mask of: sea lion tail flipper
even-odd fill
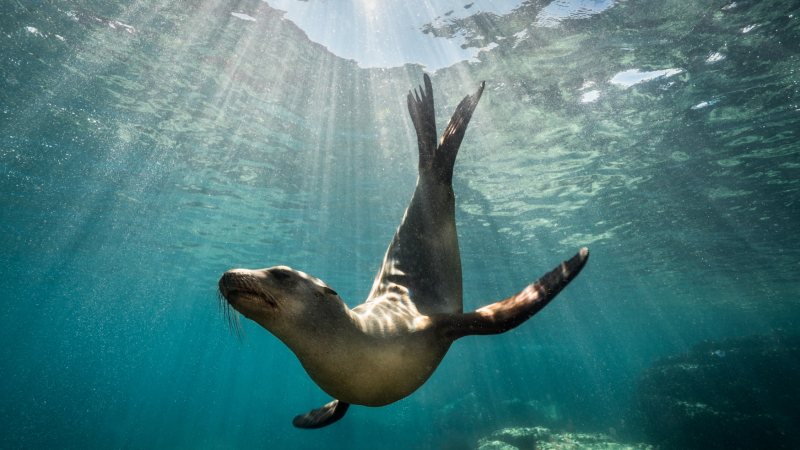
[[[469,335],[485,335],[502,333],[512,329],[521,324],[545,307],[552,299],[578,275],[588,260],[589,252],[587,248],[582,248],[573,258],[564,262],[516,295],[502,301],[488,305],[471,313],[442,315],[439,319],[441,330],[445,337],[453,340]]]
[[[293,426],[305,429],[313,429],[325,427],[341,419],[349,408],[350,404],[335,400],[317,409],[315,409],[305,414],[296,416],[293,420]]]
[[[420,91],[418,94],[415,88],[413,95],[410,90],[407,99],[409,113],[417,133],[419,150],[419,168],[420,172],[428,170],[433,166],[436,150],[436,138],[437,140],[433,95],[432,84],[429,76],[424,73],[424,78],[425,90],[420,85]]]
[[[437,172],[441,179],[446,182],[452,182],[453,170],[457,154],[466,131],[469,122],[481,96],[485,86],[485,81],[482,81],[476,93],[471,96],[466,96],[459,104],[450,119],[440,141],[434,164]]]

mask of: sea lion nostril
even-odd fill
[[[226,277],[227,274],[225,274],[219,279],[218,283],[218,287],[223,297],[227,296],[228,290],[227,288]]]
[[[239,276],[233,271],[229,271],[224,273],[218,282],[218,286],[221,293],[225,296],[230,292],[231,288],[237,286],[236,280]]]

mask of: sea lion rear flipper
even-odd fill
[[[420,86],[419,93],[409,91],[407,99],[409,112],[417,134],[419,150],[419,168],[420,174],[432,171],[444,182],[451,183],[454,163],[468,124],[486,85],[482,81],[477,92],[471,96],[466,96],[460,103],[453,114],[440,141],[437,150],[435,116],[432,85],[429,75],[424,74],[425,90]]]
[[[413,93],[409,91],[407,100],[409,112],[417,134],[419,150],[419,169],[420,173],[430,169],[434,162],[436,151],[436,138],[437,140],[433,95],[432,84],[429,76],[425,73],[424,78],[425,90],[420,86],[418,94],[416,88]]]
[[[466,96],[459,104],[450,119],[440,141],[437,152],[435,165],[439,176],[444,181],[450,183],[452,180],[453,170],[457,154],[466,131],[468,124],[481,96],[485,86],[485,81],[482,81],[476,93],[471,96]]]
[[[564,262],[516,295],[502,301],[488,305],[471,313],[442,315],[433,319],[439,322],[440,328],[445,337],[453,340],[469,335],[480,335],[499,334],[514,328],[524,322],[542,309],[565,287],[578,275],[588,260],[589,252],[587,248],[582,248],[573,258]]]
[[[349,408],[350,404],[335,400],[319,408],[311,411],[305,414],[296,416],[293,420],[293,426],[298,428],[309,429],[321,428],[329,425],[341,419]]]

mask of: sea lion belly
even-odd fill
[[[331,348],[323,354],[316,352],[312,354],[297,354],[298,358],[308,374],[320,388],[334,398],[347,403],[373,407],[384,406],[406,397],[421,387],[433,373],[450,347],[450,343],[438,340],[432,330],[399,333],[393,336],[364,334],[357,339],[352,337],[345,342],[338,340],[329,343]]]

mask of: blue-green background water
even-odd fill
[[[639,374],[662,356],[683,353],[701,341],[796,330],[800,315],[800,86],[800,3],[788,1],[710,1],[530,2],[493,8],[490,1],[446,17],[450,4],[428,3],[408,29],[437,51],[400,44],[408,37],[385,38],[381,47],[340,56],[314,40],[326,21],[311,16],[309,35],[267,3],[256,1],[3,1],[0,12],[0,264],[0,448],[468,448],[497,428],[529,423],[514,405],[531,402],[550,408],[564,427],[590,432],[614,429],[622,440],[648,441],[636,422],[635,399]],[[593,254],[582,274],[547,308],[520,327],[503,335],[465,338],[455,344],[433,377],[411,397],[381,409],[353,407],[337,425],[311,432],[291,428],[291,418],[331,400],[307,377],[291,352],[264,330],[247,322],[244,345],[231,336],[217,311],[216,280],[229,268],[287,265],[326,280],[351,307],[362,302],[413,190],[416,177],[416,138],[406,111],[405,93],[422,81],[423,65],[437,69],[432,77],[440,132],[458,101],[485,79],[488,86],[468,130],[455,170],[458,227],[464,270],[466,311],[514,294],[585,245]],[[353,6],[354,24],[379,4],[341,2],[345,14]],[[630,71],[658,73],[638,83]],[[555,19],[542,11],[567,10]],[[594,4],[597,13],[579,13]]]

